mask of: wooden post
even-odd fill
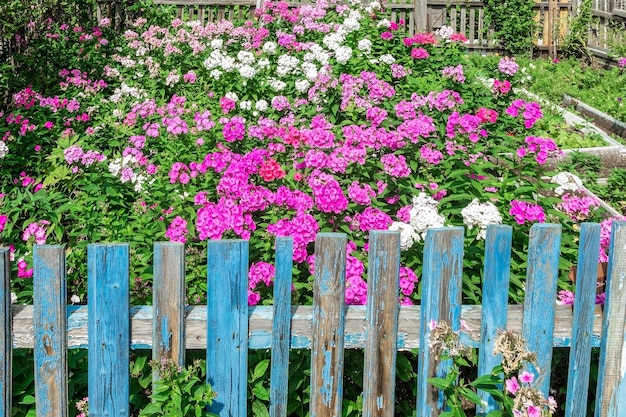
[[[566,405],[566,415],[572,417],[585,417],[587,410],[587,401],[591,356],[591,339],[593,327],[596,289],[596,280],[598,269],[598,255],[600,247],[600,225],[593,223],[582,223],[580,233],[580,240],[576,281],[572,335],[572,347],[570,351]]]
[[[310,417],[342,416],[343,372],[345,317],[345,291],[346,251],[347,239],[344,234],[332,233],[318,233],[315,242],[315,272],[314,289],[313,330],[311,351],[311,388]]]
[[[420,32],[424,32],[428,31],[427,19],[428,11],[427,4],[427,0],[414,0],[415,2],[414,11],[416,27],[416,33]]]
[[[596,392],[595,417],[620,417],[626,415],[626,334],[625,330],[626,316],[626,292],[624,288],[626,284],[626,222],[613,222],[612,227],[609,260],[601,344],[600,350],[598,383]]]
[[[37,416],[62,417],[68,417],[68,401],[67,342],[67,322],[66,315],[67,305],[65,259],[65,252],[61,246],[35,245],[33,250],[34,258],[34,337],[35,392]]]
[[[154,244],[153,312],[153,336],[152,347],[153,359],[157,361],[171,360],[180,367],[185,366],[185,262],[184,245],[180,243],[159,242]],[[158,377],[156,371],[153,376]]]
[[[90,244],[88,248],[88,374],[89,414],[95,417],[129,415],[129,404],[130,321],[129,300],[129,244]]]
[[[478,375],[485,375],[490,373],[495,366],[501,363],[501,354],[494,355],[495,340],[499,331],[506,328],[507,315],[502,313],[508,309],[508,298],[510,267],[512,235],[512,227],[507,225],[488,225],[487,229],[483,272],[484,276],[482,294],[482,314],[478,369]],[[488,393],[479,390],[479,394],[485,405],[477,408],[479,415],[485,415],[492,411],[497,409],[496,403]]]
[[[370,242],[368,268],[368,287],[366,313],[366,332],[364,358],[363,399],[363,417],[394,417],[394,412],[398,321],[399,305],[398,299],[400,255],[400,232],[371,231],[369,236]]]
[[[222,417],[238,417],[247,415],[248,324],[248,269],[249,247],[248,241],[240,240],[208,241],[207,327],[207,380],[218,395],[208,410]]]
[[[417,415],[423,417],[436,417],[444,406],[443,397],[439,391],[428,383],[428,379],[435,376],[444,377],[450,364],[448,361],[437,361],[428,349],[429,325],[433,319],[435,322],[446,321],[454,331],[458,331],[460,327],[461,302],[464,231],[463,227],[429,229],[426,234],[422,275],[422,299],[420,325],[420,347],[418,359],[417,402]]]
[[[12,393],[12,325],[11,302],[11,285],[10,250],[7,248],[0,248],[0,322],[2,326],[2,330],[0,333],[0,416],[5,417],[11,416]]]
[[[274,282],[273,322],[270,379],[270,417],[285,417],[287,413],[289,367],[289,356],[291,329],[291,293],[293,258],[293,237],[277,237],[276,242],[275,258],[276,262],[276,272]]]

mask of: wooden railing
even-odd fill
[[[277,238],[273,306],[247,307],[248,241],[208,241],[208,289],[206,306],[185,306],[185,265],[183,244],[157,243],[154,249],[154,297],[152,306],[129,306],[129,244],[93,244],[88,247],[88,306],[67,306],[64,248],[57,246],[34,246],[34,305],[10,305],[10,250],[0,248],[0,318],[4,330],[0,335],[0,415],[11,415],[11,357],[13,348],[34,348],[37,415],[62,416],[68,413],[66,349],[88,347],[89,399],[90,415],[128,415],[130,349],[152,347],[153,359],[169,358],[183,365],[186,349],[206,349],[207,379],[218,394],[211,409],[223,416],[246,416],[248,349],[271,348],[271,415],[286,416],[290,348],[311,349],[310,415],[341,416],[344,348],[364,348],[364,416],[394,416],[396,350],[428,346],[428,322],[446,320],[457,331],[463,318],[469,327],[462,335],[465,341],[479,350],[478,374],[488,373],[499,360],[491,353],[497,332],[508,327],[525,337],[528,349],[538,354],[539,387],[544,395],[548,395],[553,347],[570,347],[566,410],[566,417],[586,415],[591,348],[599,345],[600,353],[595,417],[620,417],[626,409],[626,290],[626,223],[613,223],[605,310],[594,307],[600,231],[599,224],[581,224],[575,306],[556,306],[561,228],[556,224],[536,224],[529,235],[525,301],[522,305],[507,305],[512,228],[504,225],[489,225],[485,244],[482,306],[461,306],[464,229],[457,227],[428,230],[425,241],[420,306],[398,307],[400,239],[398,232],[372,231],[370,237],[367,306],[344,306],[346,235],[320,232],[315,243],[314,305],[291,307],[292,239]],[[427,378],[436,374],[437,362],[427,348],[418,350],[417,416],[436,416],[441,411]],[[486,413],[495,406],[487,397]]]

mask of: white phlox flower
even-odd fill
[[[475,198],[470,204],[461,211],[464,223],[470,229],[476,226],[480,228],[478,235],[478,239],[485,239],[487,225],[492,224],[501,224],[503,220],[496,206],[490,202],[481,203]]]
[[[552,177],[551,182],[560,186],[555,189],[556,195],[561,195],[569,191],[574,191],[572,192],[583,190],[584,188],[583,184],[580,178],[573,174],[568,172],[561,172]]]
[[[400,245],[402,250],[407,250],[413,246],[414,242],[419,241],[420,237],[415,231],[412,225],[407,223],[401,222],[393,222],[389,228],[390,231],[400,231]]]
[[[439,214],[437,208],[437,201],[431,197],[422,192],[421,192],[416,196],[414,197],[412,207],[409,213],[410,215],[410,225],[414,228],[416,233],[420,234],[423,239],[428,228],[439,227],[444,226],[445,218]]]

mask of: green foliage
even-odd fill
[[[536,27],[533,8],[535,2],[532,0],[485,0],[485,17],[487,23],[493,25],[495,32],[495,36],[499,41],[499,45],[509,54],[530,56],[532,52],[533,33]]]
[[[185,368],[181,368],[169,359],[160,363],[151,362],[152,368],[157,378],[153,383],[150,398],[151,402],[140,411],[140,417],[159,416],[171,416],[190,417],[213,416],[213,414],[206,411],[207,407],[212,404],[215,395],[210,386],[205,380],[206,376],[205,364],[198,360]]]
[[[592,57],[587,47],[592,19],[592,0],[582,0],[579,9],[571,20],[568,33],[561,45],[561,51],[564,55],[569,57],[584,58],[591,63]]]

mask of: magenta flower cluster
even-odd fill
[[[545,222],[545,213],[543,208],[539,205],[535,203],[516,200],[512,200],[510,204],[511,207],[509,211],[509,214],[514,217],[516,222],[521,225],[527,222],[537,222],[541,223]]]
[[[517,149],[516,153],[519,158],[523,158],[529,154],[534,154],[536,162],[542,165],[546,163],[548,158],[558,152],[558,147],[552,138],[546,138],[529,136],[525,140],[526,145]]]

